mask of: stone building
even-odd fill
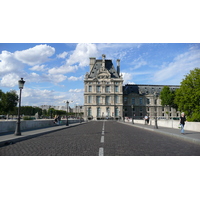
[[[103,119],[120,119],[123,115],[123,79],[121,74],[120,76],[120,59],[117,60],[117,71],[115,68],[111,60],[107,60],[105,55],[103,53],[101,61],[95,58],[90,58],[90,72],[85,75],[84,84],[84,114],[86,119],[92,119],[96,120]]]
[[[153,117],[157,116],[159,118],[169,118],[176,117],[180,115],[181,114],[174,109],[168,106],[164,106],[164,108],[161,104],[161,99],[159,98],[161,90],[163,89],[164,85],[148,85],[132,84],[128,84],[123,87],[123,99],[124,113],[124,117],[127,117],[132,118],[132,116],[137,119],[143,119],[145,115],[148,115],[149,117]],[[169,86],[170,90],[175,90],[181,86],[173,85],[166,85]]]

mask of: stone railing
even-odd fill
[[[179,124],[180,122],[179,120],[175,120],[169,119],[170,120],[163,119],[161,120],[157,120],[158,127],[160,126],[165,127],[178,129]],[[200,132],[200,122],[185,122],[185,126],[184,129],[187,130]],[[143,120],[134,119],[134,123],[137,124],[145,124],[145,121]],[[154,119],[150,119],[149,124],[150,125],[155,125],[155,121]],[[132,118],[129,118],[129,120],[126,119],[125,122],[133,123],[132,122]]]
[[[26,130],[39,128],[43,128],[48,127],[55,126],[54,121],[53,119],[48,119],[42,120],[44,119],[40,119],[36,120],[21,120],[20,125],[21,130]],[[0,134],[4,132],[9,132],[13,131],[14,133],[16,126],[16,120],[0,120]],[[70,119],[68,120],[69,124],[78,123],[80,122],[79,119]],[[61,120],[61,124],[59,125],[63,125],[66,124],[66,119],[62,119],[64,120]]]

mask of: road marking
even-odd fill
[[[104,143],[104,136],[101,136],[101,143]]]
[[[103,126],[102,131],[104,131],[105,125],[105,121],[103,121]]]
[[[103,147],[100,147],[99,150],[99,156],[104,156],[104,151]]]
[[[101,140],[101,141],[99,142],[104,143],[104,133],[105,125],[105,121],[103,121],[102,133]],[[99,156],[104,156],[104,149],[105,148],[101,147],[99,149]]]

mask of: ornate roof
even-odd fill
[[[157,94],[159,95],[164,86],[170,86],[168,87],[172,90],[175,90],[179,88],[181,86],[175,85],[150,85],[134,84],[128,84],[124,86],[123,87],[123,93],[126,94],[134,93],[142,95],[148,95]]]
[[[96,60],[96,61],[91,70],[89,74],[88,73],[88,78],[98,78],[99,75],[102,74],[102,76],[111,76],[108,78],[120,78],[120,76],[117,72],[113,65],[112,60],[105,60],[105,68],[103,71],[102,66],[102,60]]]

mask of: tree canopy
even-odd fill
[[[179,111],[184,111],[187,117],[187,120],[192,121],[200,121],[200,68],[196,68],[193,70],[191,70],[189,74],[184,77],[186,78],[182,80],[181,84],[180,89],[177,89],[175,93],[175,101],[174,101],[178,106]]]
[[[174,103],[175,95],[175,91],[170,90],[169,86],[164,86],[160,94],[161,104],[163,106],[169,106],[174,108],[177,109],[177,105]]]
[[[17,105],[18,101],[18,96],[15,90],[12,90],[9,92],[4,93],[1,89],[0,91],[0,113],[3,114],[7,114],[12,111],[14,110]]]

